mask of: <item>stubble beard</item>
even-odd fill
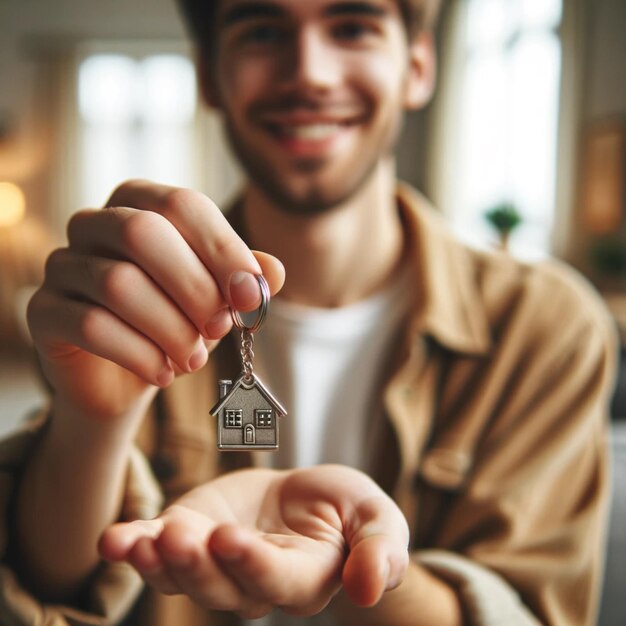
[[[229,119],[224,117],[225,130],[228,143],[245,171],[249,179],[279,210],[291,215],[314,216],[328,213],[348,202],[363,189],[374,174],[381,157],[393,153],[402,125],[402,118],[398,121],[393,133],[380,152],[375,152],[364,166],[357,164],[361,172],[342,183],[338,183],[332,188],[328,185],[311,185],[305,193],[296,193],[280,180],[280,174],[260,156],[253,154],[232,126]],[[299,173],[314,176],[321,165],[315,161],[305,162],[298,163]]]

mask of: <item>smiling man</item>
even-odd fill
[[[261,192],[278,206],[296,213],[325,211],[347,201],[370,181],[383,162],[391,157],[401,125],[404,109],[421,106],[429,97],[432,85],[432,54],[428,37],[424,35],[409,46],[398,8],[394,3],[344,2],[321,7],[316,3],[303,3],[294,11],[277,3],[226,3],[216,17],[221,32],[219,56],[225,62],[215,65],[215,75],[207,78],[207,95],[223,112],[229,136],[237,154]]]
[[[0,447],[6,519],[1,576],[0,616],[8,623],[176,625],[228,624],[259,617],[279,626],[296,623],[398,626],[593,624],[597,604],[606,498],[605,420],[614,364],[613,331],[599,300],[579,277],[555,262],[529,266],[504,255],[474,251],[457,242],[420,194],[397,181],[393,154],[405,111],[422,107],[430,100],[436,71],[431,30],[437,12],[437,0],[180,0],[197,45],[199,73],[206,102],[222,114],[227,135],[249,178],[227,218],[206,195],[135,180],[116,189],[103,210],[81,210],[68,225],[68,246],[50,256],[45,281],[29,305],[29,325],[52,396],[49,411]],[[278,453],[218,453],[209,410],[217,399],[217,379],[239,376],[237,336],[231,336],[231,310],[252,311],[262,303],[257,274],[264,274],[274,299],[270,317],[256,339],[254,368],[288,408]]]

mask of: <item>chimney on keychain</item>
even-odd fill
[[[232,380],[226,379],[222,379],[218,381],[219,391],[219,398],[221,399],[225,397],[228,393],[232,384]]]

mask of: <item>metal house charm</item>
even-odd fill
[[[241,333],[242,374],[233,384],[231,380],[219,380],[219,401],[210,411],[211,415],[217,418],[217,449],[239,451],[255,449],[277,449],[279,445],[279,418],[286,416],[286,411],[257,376],[253,372],[253,333],[259,329],[266,316],[270,297],[268,285],[263,276],[258,275],[257,279],[261,288],[262,302],[257,319],[253,325],[249,327],[244,324],[238,312],[231,310],[234,323]]]
[[[222,450],[277,449],[279,444],[279,428],[278,420],[286,414],[285,410],[253,373],[249,381],[242,375],[233,385],[229,379],[219,381],[221,398],[210,413],[217,418],[217,447]]]

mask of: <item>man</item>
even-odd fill
[[[222,113],[230,141],[250,177],[228,223],[214,204],[201,194],[134,180],[116,189],[105,210],[81,212],[69,222],[68,247],[52,254],[44,283],[29,305],[29,323],[53,400],[42,429],[6,444],[6,482],[15,485],[10,548],[3,571],[3,613],[15,623],[105,624],[119,622],[135,600],[139,574],[149,587],[130,622],[200,624],[271,615],[276,621],[320,613],[326,624],[592,624],[602,563],[600,547],[607,494],[603,423],[613,367],[612,331],[599,301],[578,278],[554,263],[533,267],[468,249],[455,242],[418,194],[396,184],[393,153],[404,110],[420,108],[429,100],[435,78],[431,30],[434,2],[384,0],[224,0],[183,2],[199,45],[199,69],[206,101]],[[238,371],[235,341],[225,337],[232,325],[229,308],[249,312],[261,304],[257,274],[263,274],[277,299],[266,330],[274,333],[257,351],[264,380],[286,392],[297,408],[281,425],[288,436],[277,459],[253,453],[217,454],[208,410],[216,400],[215,381]],[[171,506],[162,512],[156,475]],[[340,384],[325,372],[340,360]],[[21,467],[20,481],[10,481],[8,473]]]

